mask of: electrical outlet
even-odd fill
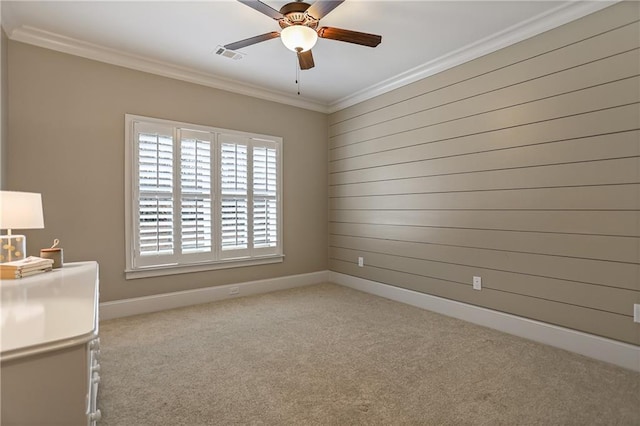
[[[482,281],[481,277],[477,276],[473,276],[473,289],[476,290],[481,290],[482,288]]]
[[[358,257],[358,265],[359,267],[363,267],[364,265],[364,258],[362,257]]]
[[[634,304],[634,322],[639,323],[640,323],[640,304]]]
[[[239,294],[239,287],[235,286],[229,288],[229,295],[235,295]]]

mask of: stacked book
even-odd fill
[[[0,279],[16,279],[51,271],[53,264],[53,259],[48,259],[32,256],[23,259],[9,262],[0,263]]]

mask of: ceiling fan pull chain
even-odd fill
[[[296,80],[295,80],[297,87],[297,94],[300,95],[300,71],[299,62],[296,54],[296,60],[295,64],[296,68]]]

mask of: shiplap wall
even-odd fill
[[[633,323],[633,304],[640,300],[640,2],[623,2],[556,29],[330,115],[329,177],[330,211],[330,269],[335,271],[522,316],[640,345],[640,324]],[[483,289],[475,292],[471,285],[474,274],[483,278]],[[364,257],[365,267],[357,267],[357,257]]]

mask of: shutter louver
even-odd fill
[[[248,220],[247,203],[246,199],[234,199],[222,198],[222,205],[221,223],[222,233],[222,250],[231,250],[246,249],[248,242]]]
[[[183,195],[181,202],[182,219],[181,223],[182,235],[182,253],[210,252],[212,248],[211,240],[212,234],[211,207],[211,202],[210,198],[206,198],[188,197]]]
[[[247,187],[247,146],[238,144],[224,143],[221,146],[221,189],[223,194],[227,194],[246,195]]]
[[[157,133],[138,133],[138,168],[139,196],[138,200],[139,210],[139,250],[141,255],[151,255],[172,254],[174,247],[173,204],[173,136]]]
[[[276,200],[254,200],[254,248],[273,247],[277,246],[277,219]]]
[[[173,254],[173,202],[171,197],[159,196],[153,196],[141,197],[139,201],[140,205],[140,227],[139,231],[140,245],[140,251],[141,255],[148,255],[169,254]]]

